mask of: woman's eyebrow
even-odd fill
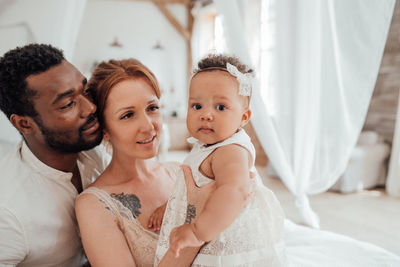
[[[117,113],[123,110],[134,109],[136,108],[133,106],[129,106],[127,107],[123,107],[118,109],[113,113]]]
[[[129,106],[125,107],[122,107],[115,111],[114,113],[117,113],[121,111],[121,110],[134,109],[135,109],[135,106]],[[147,105],[148,105],[152,103],[156,103],[158,101],[155,99],[153,99],[149,101],[148,100]]]

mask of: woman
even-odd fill
[[[113,60],[100,63],[95,70],[88,86],[93,90],[95,102],[98,108],[99,118],[104,130],[104,141],[113,147],[112,159],[108,167],[93,184],[80,195],[76,202],[76,214],[85,251],[92,266],[153,266],[154,258],[158,237],[157,233],[147,229],[150,215],[166,202],[174,184],[176,175],[183,170],[176,164],[162,164],[151,159],[157,155],[160,139],[162,122],[159,107],[160,92],[156,78],[145,66],[135,59],[130,59],[121,61]],[[198,189],[194,186],[192,178],[184,173],[188,183],[188,201],[199,210],[213,188],[213,185],[206,188]],[[177,260],[169,251],[158,266],[188,266],[195,256],[198,249],[187,249],[185,254]]]

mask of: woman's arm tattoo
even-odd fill
[[[136,218],[142,213],[140,212],[141,204],[139,199],[136,195],[132,194],[126,194],[126,196],[123,192],[119,194],[111,193],[110,196],[120,201],[124,206],[130,210],[134,218]]]
[[[196,216],[196,207],[194,205],[190,204],[188,204],[187,207],[186,215],[185,224],[190,224],[192,221]]]

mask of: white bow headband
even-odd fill
[[[250,96],[251,94],[252,84],[252,80],[253,78],[252,73],[246,73],[244,74],[237,69],[237,67],[227,62],[226,67],[228,72],[238,80],[239,84],[239,95],[246,96]]]
[[[216,69],[214,70],[219,70],[226,71],[236,78],[239,84],[239,95],[246,96],[250,96],[251,94],[252,88],[253,74],[251,73],[246,73],[244,74],[237,69],[237,67],[229,63],[226,64],[226,69],[221,67],[211,67],[203,69],[195,73],[194,75],[203,71],[211,70]]]

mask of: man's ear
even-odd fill
[[[242,127],[243,127],[249,122],[251,115],[251,111],[250,109],[246,109],[242,115],[241,126]]]
[[[36,124],[31,117],[27,116],[22,116],[14,114],[13,113],[10,117],[10,121],[15,128],[22,134],[30,135],[31,134],[36,130]]]

